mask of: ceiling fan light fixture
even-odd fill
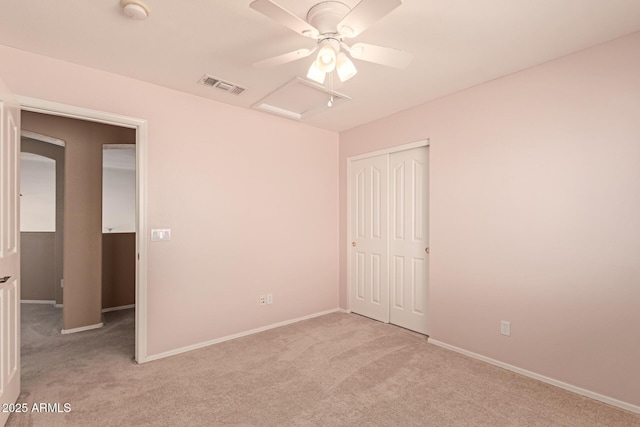
[[[384,17],[402,4],[402,0],[353,0],[356,5],[352,8],[342,2],[345,0],[320,1],[309,9],[305,20],[278,4],[278,0],[250,0],[250,7],[258,12],[295,32],[316,40],[317,46],[313,49],[300,49],[260,61],[254,65],[261,67],[284,64],[317,53],[307,73],[308,83],[317,82],[323,85],[329,72],[331,88],[333,83],[333,73],[335,69],[341,81],[349,80],[358,72],[351,58],[400,69],[407,68],[414,55],[401,50],[365,43],[356,43],[350,47],[344,42],[344,38],[355,38],[375,22]],[[120,0],[124,1],[141,1],[139,0]]]
[[[326,44],[319,50],[317,58],[315,62],[317,67],[324,72],[331,72],[335,69],[336,65],[336,52],[330,44]]]
[[[316,61],[313,61],[309,69],[306,77],[320,84],[324,84],[326,73],[319,68],[316,63]]]
[[[355,66],[351,60],[347,56],[344,52],[339,52],[337,56],[336,63],[336,67],[338,76],[343,83],[348,80],[357,74],[357,70]]]

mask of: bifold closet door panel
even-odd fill
[[[428,335],[427,311],[428,303],[428,275],[429,263],[427,250],[429,241],[428,152],[428,146],[389,154],[389,184],[390,188],[389,205],[389,273],[390,303],[390,323]]]
[[[351,258],[351,311],[384,322],[389,323],[388,269],[388,155],[356,160],[351,163]]]

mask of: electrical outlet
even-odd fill
[[[266,297],[266,302],[268,305],[273,304],[273,294],[267,294]]]
[[[262,306],[263,306],[267,304],[266,300],[266,296],[264,295],[260,295],[259,298],[259,305]]]
[[[510,322],[508,321],[501,321],[501,334],[506,336],[510,336]]]

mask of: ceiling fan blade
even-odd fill
[[[249,6],[253,9],[272,19],[282,25],[304,36],[312,38],[316,38],[320,34],[318,30],[302,19],[270,0],[254,0]]]
[[[294,61],[299,59],[304,58],[312,54],[318,48],[310,49],[303,48],[295,51],[290,52],[270,58],[254,63],[253,66],[259,68],[265,68],[279,65]]]
[[[406,68],[411,62],[413,58],[413,54],[408,52],[396,49],[378,46],[365,43],[357,43],[349,48],[349,53],[353,58],[366,61],[401,69]]]
[[[401,0],[361,0],[337,25],[338,30],[344,37],[351,38],[356,37],[373,23],[389,13],[402,4]]]

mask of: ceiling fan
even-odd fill
[[[383,17],[402,4],[401,0],[362,0],[352,9],[338,1],[326,1],[318,3],[309,9],[305,21],[271,0],[256,0],[251,3],[250,7],[303,36],[316,40],[317,44],[313,49],[303,48],[254,63],[255,67],[267,67],[279,65],[307,57],[318,50],[318,55],[311,65],[307,74],[308,78],[323,85],[327,73],[336,70],[340,80],[344,82],[357,74],[357,69],[346,53],[354,59],[361,60],[401,69],[407,67],[413,59],[413,54],[401,50],[364,43],[356,43],[350,46],[343,40],[356,37],[376,21]]]

